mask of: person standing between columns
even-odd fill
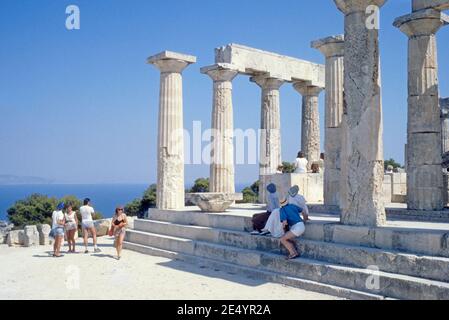
[[[344,123],[342,152],[341,156],[342,168],[348,166],[341,173],[341,223],[349,225],[370,226],[379,226],[385,224],[386,218],[382,189],[384,175],[382,110],[381,99],[380,60],[378,36],[379,32],[378,17],[380,8],[385,4],[386,0],[334,0],[337,7],[345,16],[344,75],[344,98],[346,125]]]
[[[298,83],[294,83],[294,87],[302,96],[302,105],[301,148],[308,162],[308,169],[310,172],[312,164],[320,160],[320,135],[319,100],[319,95],[323,88],[305,85],[304,83],[300,82]]]
[[[202,68],[201,73],[206,74],[213,79],[213,100],[212,123],[212,135],[211,139],[212,145],[210,173],[210,192],[234,194],[235,190],[234,148],[233,140],[234,136],[233,114],[232,91],[232,81],[238,74],[238,69],[229,64],[220,64]]]
[[[184,166],[183,104],[182,71],[189,65],[196,62],[196,57],[168,51],[165,51],[157,55],[150,57],[147,62],[160,70],[160,88],[158,146],[158,163],[157,196],[156,205],[158,209],[167,210],[174,210],[183,208],[185,203]]]
[[[318,40],[312,42],[311,46],[321,52],[326,57],[325,92],[326,96],[325,101],[325,149],[326,155],[324,159],[324,195],[324,204],[328,206],[340,206],[340,184],[341,166],[340,155],[342,143],[342,131],[343,103],[344,96],[343,92],[344,74],[344,35],[337,35]]]
[[[441,114],[439,103],[438,70],[436,32],[444,25],[449,23],[449,17],[438,10],[430,9],[424,9],[396,19],[394,25],[409,37],[408,48],[409,52],[408,63],[408,131],[407,154],[407,197],[408,209],[417,210],[441,210],[445,207],[444,185],[442,167],[441,122],[440,118]]]
[[[262,89],[261,102],[261,131],[260,154],[260,171],[259,175],[260,181],[260,187],[259,202],[266,203],[267,199],[267,195],[266,188],[268,184],[268,180],[271,175],[276,174],[278,167],[282,164],[281,135],[280,112],[280,97],[279,88],[283,85],[284,81],[280,79],[263,76],[251,77],[251,81],[256,83]]]

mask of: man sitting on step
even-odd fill
[[[303,211],[300,207],[294,204],[289,204],[288,199],[284,199],[281,203],[280,216],[281,221],[283,225],[286,229],[289,228],[289,231],[281,238],[281,242],[284,247],[288,250],[289,254],[287,260],[297,259],[300,255],[297,250],[295,246],[294,242],[296,238],[301,236],[305,231],[305,225],[303,221],[307,221],[308,217]],[[303,220],[300,215],[302,212],[304,220]]]

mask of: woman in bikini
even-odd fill
[[[126,233],[126,226],[128,225],[126,213],[125,215],[123,207],[119,207],[115,210],[115,214],[112,220],[112,222],[113,234],[115,238],[114,247],[116,248],[117,252],[117,260],[120,260],[123,243]]]
[[[77,216],[75,210],[74,212],[71,205],[67,205],[66,209],[65,220],[65,227],[69,249],[68,253],[75,253],[75,236],[78,226],[78,221]]]

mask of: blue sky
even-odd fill
[[[0,7],[0,162],[0,174],[38,176],[69,183],[150,183],[155,181],[159,72],[145,63],[146,57],[166,49],[198,56],[198,62],[184,71],[184,89],[185,127],[191,130],[193,121],[201,121],[204,129],[210,127],[212,92],[211,80],[199,72],[200,67],[213,64],[214,48],[229,43],[237,43],[321,63],[325,60],[318,51],[309,48],[312,40],[343,32],[343,17],[331,0],[300,1],[294,0],[229,0],[225,1],[203,0],[188,1],[110,0],[0,0]],[[390,0],[381,11],[381,39],[385,156],[403,162],[407,115],[407,37],[391,25],[394,19],[410,11],[410,0]],[[300,97],[290,85],[284,85],[281,90],[283,160],[292,162],[300,145]],[[260,88],[241,75],[234,82],[235,127],[244,129],[260,127]],[[449,95],[449,27],[438,32],[441,96]],[[77,4],[81,11],[81,30],[69,31],[65,28],[66,6]],[[257,180],[258,166],[243,166],[236,167],[237,183],[245,183]],[[186,183],[209,174],[208,166],[190,164],[186,169]],[[321,98],[321,123],[324,121],[324,93]]]

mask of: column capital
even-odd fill
[[[196,63],[196,57],[194,56],[179,53],[168,51],[164,51],[156,55],[152,56],[147,59],[147,63],[153,65],[161,71],[161,73],[181,73],[187,66],[191,64]]]
[[[439,10],[444,10],[449,9],[449,0],[412,0],[412,10],[414,11],[418,11],[423,9],[427,9],[431,8]]]
[[[299,92],[302,96],[318,96],[324,89],[325,88],[314,86],[309,85],[303,82],[297,82],[292,84],[295,90]]]
[[[237,67],[231,64],[223,63],[219,63],[214,65],[201,68],[201,72],[202,74],[206,74],[210,77],[211,77],[213,81],[232,81],[239,73],[239,71]]]
[[[402,16],[398,18],[394,21],[393,25],[398,28],[409,37],[424,36],[429,36],[434,34],[443,26],[449,24],[449,16],[437,10],[433,9],[426,9],[424,10],[417,11],[407,15]]]
[[[254,76],[250,78],[250,81],[255,83],[263,89],[279,90],[281,86],[286,82],[280,78],[276,78],[263,75],[257,75],[259,76]]]
[[[341,11],[346,15],[350,14],[354,12],[361,12],[359,11],[365,12],[368,7],[372,5],[376,6],[380,8],[381,7],[385,4],[387,0],[334,0],[335,3],[339,10]]]
[[[332,36],[316,40],[312,42],[311,43],[311,47],[320,51],[327,58],[328,58],[336,56],[344,56],[344,35],[335,35],[337,36]]]

